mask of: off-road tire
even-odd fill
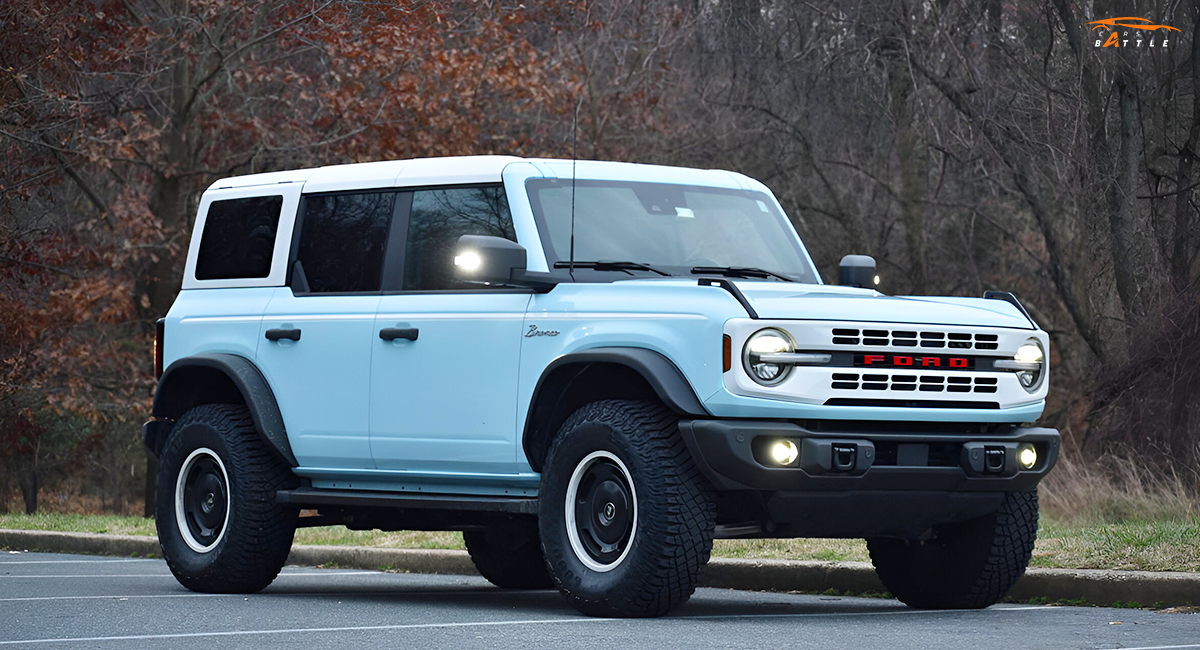
[[[712,488],[696,466],[678,431],[677,416],[658,402],[607,400],[586,404],[565,420],[549,450],[541,478],[539,513],[542,547],[555,584],[568,603],[587,615],[611,617],[656,617],[685,602],[692,595],[711,553],[716,511]],[[597,570],[584,563],[567,527],[574,526],[577,547],[581,528],[566,516],[566,496],[574,477],[603,463],[611,475],[623,469],[631,480],[632,522],[627,543],[609,552],[624,554]],[[577,510],[577,517],[597,512],[595,505],[607,497]],[[600,508],[607,512],[612,501]]]
[[[867,540],[870,555],[879,577],[890,592],[907,605],[924,609],[968,609],[983,608],[999,602],[1024,573],[1029,563],[1036,538],[1038,519],[1038,500],[1036,492],[1016,492],[1008,494],[998,510],[991,514],[968,521],[935,527],[932,538],[925,541],[879,538]]]
[[[157,483],[156,522],[161,549],[170,569],[180,583],[190,590],[211,593],[250,593],[259,591],[271,583],[284,565],[293,540],[298,514],[297,509],[276,504],[276,490],[294,488],[299,483],[290,469],[267,448],[259,436],[247,408],[243,406],[210,404],[193,407],[177,421],[162,452]],[[223,476],[228,480],[224,490],[227,516],[223,525],[211,538],[189,532],[191,543],[209,547],[201,552],[192,547],[184,537],[190,516],[185,514],[183,527],[177,515],[177,489],[186,491],[187,477],[180,481],[180,471],[199,462],[208,462],[210,484]],[[219,493],[215,501],[220,507],[221,497]]]
[[[463,536],[466,548],[476,568],[483,577],[496,586],[506,589],[522,590],[549,589],[555,586],[546,567],[536,523],[524,526],[497,526],[482,530],[464,531]]]

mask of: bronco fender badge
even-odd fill
[[[547,336],[554,337],[559,335],[559,331],[555,330],[539,330],[536,324],[531,324],[524,336],[528,337]]]

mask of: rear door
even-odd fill
[[[489,235],[517,240],[503,189],[498,185],[437,188],[406,193],[397,223],[405,222],[403,260],[397,259],[400,275],[381,299],[372,338],[371,389],[371,449],[377,468],[402,474],[414,484],[466,483],[513,485],[517,468],[516,398],[522,322],[532,294],[526,290],[488,288],[458,283],[453,278],[453,249],[461,234]]]
[[[369,443],[370,369],[375,317],[381,296],[383,265],[397,195],[395,190],[305,195],[300,206],[288,286],[277,289],[266,309],[259,334],[258,363],[275,391],[294,454],[306,476],[322,478],[321,469],[330,470],[330,477],[345,476],[345,469],[373,469]]]

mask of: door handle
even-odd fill
[[[385,341],[393,341],[396,339],[406,339],[410,341],[417,341],[419,332],[418,328],[412,328],[384,328],[379,331],[379,337]]]
[[[298,342],[301,337],[301,329],[277,329],[268,329],[265,333],[265,339],[272,341],[278,341],[282,339],[287,339]]]

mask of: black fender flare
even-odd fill
[[[290,446],[281,412],[272,390],[265,377],[252,361],[237,354],[205,352],[182,358],[172,362],[160,378],[153,402],[152,414],[156,420],[173,422],[195,405],[212,402],[213,396],[196,383],[197,374],[221,373],[237,391],[248,408],[256,428],[267,447],[291,467],[298,465]],[[163,443],[168,432],[157,433],[160,439],[152,441],[147,433],[146,446],[157,453]]]
[[[678,414],[693,417],[706,417],[710,416],[681,370],[667,357],[653,350],[629,347],[601,347],[563,355],[553,360],[543,371],[533,392],[522,436],[522,447],[534,471],[540,471],[544,453],[557,428],[551,426],[561,397],[567,393],[573,380],[594,364],[603,363],[621,365],[639,374],[663,403]]]

